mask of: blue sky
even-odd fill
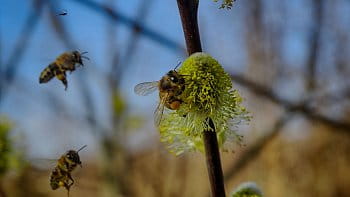
[[[62,142],[64,147],[69,148],[92,143],[94,136],[81,130],[90,130],[79,122],[84,118],[78,116],[86,111],[81,102],[81,96],[78,76],[83,75],[89,79],[87,83],[92,89],[94,100],[94,106],[101,122],[108,127],[109,106],[105,104],[108,100],[105,86],[104,73],[109,72],[110,50],[108,52],[107,27],[110,23],[105,16],[89,9],[72,0],[62,0],[56,11],[67,10],[68,15],[61,17],[70,35],[81,51],[88,51],[91,61],[87,62],[85,67],[68,76],[69,88],[66,93],[59,81],[53,80],[47,84],[38,85],[38,77],[41,71],[61,53],[68,50],[53,30],[49,17],[49,10],[46,6],[34,31],[24,55],[20,62],[14,85],[11,86],[0,106],[0,113],[8,115],[16,124],[16,135],[23,135],[25,139],[25,145],[29,151],[45,157],[62,151]],[[122,81],[122,93],[132,107],[131,111],[147,115],[152,114],[157,101],[157,94],[147,97],[139,97],[133,93],[133,88],[138,82],[159,80],[161,76],[173,67],[184,58],[183,53],[177,53],[142,36],[137,45],[137,49],[131,58],[126,74]],[[224,45],[230,36],[230,32],[235,33],[235,25],[229,26],[217,26],[215,31],[209,31],[212,25],[223,19],[228,23],[237,24],[239,20],[234,18],[234,11],[217,10],[218,5],[208,1],[202,1],[200,13],[200,24],[203,31],[202,37],[204,48],[208,48],[218,58],[222,57],[222,61],[230,63],[236,59],[243,61],[242,57],[237,50],[230,56],[226,56],[222,52],[233,50],[234,45]],[[14,0],[1,0],[0,17],[1,61],[6,63],[13,50],[27,17],[32,11],[32,1]],[[151,5],[150,11],[144,19],[143,25],[155,31],[184,46],[183,34],[177,8],[176,1],[168,1],[154,0]],[[121,14],[131,18],[135,18],[141,0],[130,0],[122,3],[117,0],[115,6]],[[122,56],[130,34],[130,29],[122,25],[115,25],[115,44]],[[48,92],[67,107],[76,120],[66,120],[64,112],[57,111],[52,111],[52,97],[47,97]],[[243,45],[241,41],[230,41],[230,42]],[[213,36],[219,39],[213,41]],[[229,21],[228,17],[236,20]]]
[[[66,148],[79,147],[83,144],[91,144],[94,138],[91,132],[85,131],[90,129],[81,123],[84,118],[80,116],[86,112],[81,100],[81,76],[87,77],[88,81],[83,81],[92,89],[94,101],[93,105],[100,122],[107,127],[109,123],[109,110],[105,76],[109,71],[111,55],[109,49],[108,36],[115,36],[115,46],[123,58],[130,33],[130,29],[123,25],[114,24],[115,35],[108,35],[108,29],[111,25],[104,15],[81,5],[74,0],[60,0],[56,11],[66,10],[69,14],[61,17],[71,37],[82,51],[89,51],[88,55],[91,61],[86,62],[86,67],[76,70],[72,75],[68,75],[69,87],[67,92],[58,80],[53,80],[47,84],[38,84],[38,77],[41,71],[60,54],[65,51],[75,49],[67,49],[54,31],[50,22],[49,15],[50,10],[46,7],[32,36],[27,49],[19,64],[19,68],[14,85],[11,86],[0,106],[0,113],[9,115],[16,123],[18,135],[24,134],[28,150],[47,156],[53,153],[62,152],[61,143]],[[244,8],[239,2],[230,10],[216,9],[220,6],[209,0],[200,0],[199,21],[203,49],[221,62],[227,71],[242,72],[246,69],[245,36],[242,21],[244,21]],[[157,102],[157,93],[145,98],[133,94],[133,87],[140,82],[157,80],[184,58],[183,53],[178,53],[142,36],[137,45],[137,49],[129,60],[128,68],[121,82],[121,90],[130,107],[132,113],[143,114],[150,117]],[[288,23],[283,43],[283,51],[284,57],[294,67],[303,67],[297,62],[302,62],[305,55],[305,46],[304,42],[307,35],[310,12],[307,7],[303,6],[304,0],[287,1],[290,5],[284,14],[284,18],[278,18],[275,13],[274,0],[270,0],[266,8],[271,10],[265,20],[270,23],[280,19]],[[23,28],[26,18],[32,10],[31,0],[0,0],[0,55],[2,64],[7,61]],[[177,7],[176,1],[153,0],[151,4],[150,11],[143,20],[143,25],[155,31],[184,46],[184,39]],[[115,1],[115,8],[123,15],[132,18],[136,17],[141,0],[129,0],[127,1]],[[56,99],[65,105],[75,120],[67,120],[65,112],[61,112],[60,108],[56,106],[56,111],[52,111],[52,99]],[[293,91],[287,91],[289,86],[280,85],[286,95],[298,97],[300,93]],[[102,0],[95,1],[101,3],[107,2]],[[345,14],[344,18],[349,18],[349,14]],[[149,130],[154,129],[149,125]],[[46,144],[40,144],[44,140]]]

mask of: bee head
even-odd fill
[[[89,58],[85,56],[82,55],[87,53],[88,52],[84,52],[80,53],[79,51],[73,51],[72,54],[73,54],[73,58],[75,62],[80,64],[80,65],[84,66],[82,59],[83,58],[87,59],[88,61],[89,59]]]
[[[66,154],[66,158],[72,162],[73,163],[77,163],[75,164],[81,165],[81,163],[79,155],[77,151],[73,150],[69,150]]]
[[[77,164],[81,166],[81,163],[80,158],[78,153],[88,145],[85,145],[82,147],[77,151],[73,150],[69,150],[66,154],[66,158],[72,162],[73,163]]]
[[[178,84],[182,84],[184,83],[184,79],[183,78],[176,70],[181,64],[181,62],[179,62],[176,67],[172,70],[170,70],[167,74],[168,80],[171,80],[169,81],[176,84],[180,83]]]
[[[79,51],[73,51],[72,54],[74,62],[75,62],[83,66],[84,65],[82,61],[82,57]]]
[[[168,75],[166,75],[168,79],[171,83],[180,85],[185,84],[185,81],[183,75],[181,75],[176,71],[174,70],[170,70],[167,74]]]
[[[168,78],[171,82],[176,83],[178,82],[179,75],[178,74],[175,70],[170,70],[167,74]]]

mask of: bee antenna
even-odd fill
[[[86,59],[89,60],[91,60],[89,58],[85,56],[81,56],[81,57]]]
[[[173,70],[175,70],[180,66],[182,62],[180,60],[177,65]]]
[[[77,152],[77,153],[86,147],[88,146],[86,145],[84,145],[84,146],[80,148]]]
[[[87,51],[83,52],[82,51],[81,55],[88,53]]]

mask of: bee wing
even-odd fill
[[[165,103],[167,100],[168,94],[166,94],[166,95],[162,97],[155,111],[154,112],[154,122],[156,126],[159,126],[161,122],[164,110],[165,104]]]
[[[138,84],[134,87],[134,92],[139,95],[145,96],[148,95],[153,92],[157,90],[158,88],[159,81],[158,83],[158,81],[155,81],[151,82],[145,82]]]
[[[31,158],[33,159],[28,159],[28,162],[32,164],[34,166],[41,169],[45,169],[52,168],[56,165],[58,160],[56,159],[37,158]]]

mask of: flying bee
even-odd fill
[[[68,84],[66,76],[66,71],[70,71],[70,73],[74,71],[77,67],[82,66],[84,66],[82,59],[83,58],[89,60],[89,58],[84,56],[82,56],[88,52],[85,52],[81,53],[77,51],[73,51],[71,52],[66,52],[57,57],[56,60],[46,67],[41,73],[39,79],[39,83],[46,83],[56,76],[64,85],[65,86],[65,90],[67,90]],[[75,65],[78,64],[77,66]]]
[[[85,145],[78,150],[79,151],[71,150],[68,151],[57,160],[57,164],[55,168],[53,170],[50,177],[50,185],[53,191],[61,187],[65,187],[68,193],[68,197],[69,197],[69,195],[70,187],[74,184],[74,180],[71,175],[72,171],[77,167],[78,164],[81,168],[82,166],[79,155],[78,153],[88,145]]]
[[[63,10],[57,15],[64,16],[68,14],[69,13],[65,10]]]
[[[160,100],[158,105],[154,113],[154,120],[156,125],[159,126],[164,111],[164,107],[165,107],[171,110],[178,110],[182,102],[181,95],[185,89],[185,82],[184,75],[180,75],[175,69],[182,63],[180,63],[172,70],[171,70],[158,81],[140,83],[135,86],[134,91],[136,94],[144,96],[148,95],[158,89],[159,91],[159,96]]]

